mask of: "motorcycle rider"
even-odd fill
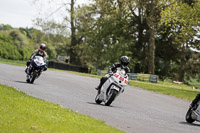
[[[47,53],[45,52],[46,48],[46,44],[42,43],[41,43],[38,50],[37,48],[31,56],[29,60],[28,62],[27,60],[26,66],[26,70],[25,71],[27,74],[28,70],[27,72],[28,68],[28,67],[33,59],[34,59],[35,56],[42,56],[43,58],[45,63],[46,63],[47,57]],[[44,71],[48,70],[47,69],[46,65],[45,68],[42,70]]]
[[[129,58],[126,56],[121,56],[120,60],[120,64],[119,62],[113,64],[106,75],[100,79],[100,84],[98,85],[99,86],[94,89],[99,90],[109,77],[109,76],[115,72],[116,72],[117,68],[119,68],[124,69],[126,73],[130,73],[130,69],[128,67],[129,62]]]
[[[197,95],[193,101],[192,102],[190,106],[192,107],[190,108],[195,108],[196,103],[200,100],[200,93],[198,94]]]

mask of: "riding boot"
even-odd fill
[[[100,79],[100,83],[99,86],[94,89],[99,90],[100,90],[100,89],[104,83],[105,83],[108,78],[107,77],[103,77]]]
[[[99,90],[100,90],[101,86],[102,86],[101,83],[94,89]]]
[[[27,69],[28,69],[26,66],[25,73],[27,73]]]
[[[99,87],[94,88],[97,90],[100,90],[102,86],[104,83],[104,82],[101,78],[100,83],[98,86]]]

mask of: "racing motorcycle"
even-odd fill
[[[26,74],[27,80],[26,78],[27,83],[33,83],[35,79],[37,79],[39,77],[46,66],[46,62],[45,64],[43,57],[39,56],[35,56],[31,62],[27,69],[27,76]]]
[[[119,94],[123,92],[126,85],[128,85],[128,76],[124,70],[124,69],[119,68],[115,73],[111,74],[107,74],[108,78],[106,81],[98,91],[96,96],[95,101],[97,104],[101,104],[103,101],[107,107],[108,106],[115,100],[118,95],[119,97]]]
[[[195,107],[192,107],[190,106],[186,114],[185,118],[188,123],[193,123],[195,121],[199,121],[200,123],[200,101],[199,101],[193,106]]]

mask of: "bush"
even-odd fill
[[[21,59],[22,57],[18,50],[17,49],[17,45],[16,47],[12,39],[9,35],[2,33],[0,33],[0,56],[1,58],[10,59],[15,59],[13,60],[17,59]]]
[[[12,37],[11,35],[6,33],[7,32],[0,32],[0,58],[10,59],[15,60],[25,60],[29,59],[31,54],[32,54],[33,50],[33,49],[30,44],[28,40],[23,37],[20,39],[16,39],[13,35]],[[20,34],[22,33],[16,32],[11,32],[13,33],[12,35],[14,34],[15,33]],[[19,37],[18,35],[15,36]],[[19,35],[22,36],[24,35]],[[22,39],[23,38],[25,39]],[[19,41],[16,41],[17,40]]]

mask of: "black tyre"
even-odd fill
[[[98,104],[99,104],[103,101],[99,100],[99,97],[100,93],[98,89],[98,92],[95,98],[95,102]]]
[[[106,106],[108,106],[113,102],[115,98],[118,93],[118,91],[113,89],[111,89],[108,93],[108,98],[106,102],[105,103]]]
[[[186,114],[186,117],[185,118],[188,123],[192,123],[196,120],[192,119],[191,115],[192,113],[192,112],[191,108],[189,108]]]
[[[30,83],[29,75],[27,73],[26,78],[26,82],[29,83]]]
[[[32,77],[31,75],[30,83],[33,83],[37,75],[36,71],[35,73],[34,71]]]
[[[29,83],[30,83],[30,79],[27,79],[26,82]]]

